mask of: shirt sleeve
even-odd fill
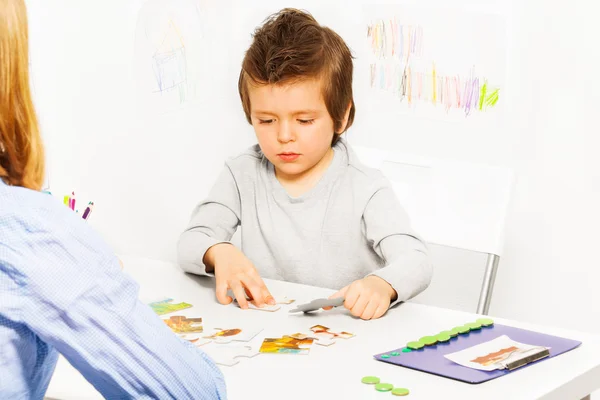
[[[218,243],[229,243],[240,222],[241,204],[239,191],[231,170],[226,166],[218,178],[207,198],[198,204],[194,210],[187,227],[180,237],[178,243],[178,263],[184,271],[200,275],[208,275],[203,260],[205,254],[208,249]]]
[[[53,346],[106,398],[179,399],[226,399],[225,383],[221,372],[206,354],[177,337],[147,305],[139,301],[137,283],[120,269],[118,259],[87,224],[73,213],[52,229],[41,228],[49,223],[41,220],[30,225],[22,247],[4,249],[13,271],[19,271],[12,276],[21,291],[18,318],[43,341]]]
[[[411,228],[408,215],[400,204],[392,188],[387,184],[376,191],[367,204],[363,216],[364,226],[367,238],[373,249],[384,261],[385,266],[370,274],[380,277],[389,283],[396,290],[398,297],[390,306],[408,300],[425,290],[431,282],[433,269],[428,253],[427,245]]]

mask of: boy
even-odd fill
[[[310,14],[294,9],[285,9],[270,17],[254,34],[253,41],[244,58],[239,80],[239,93],[248,122],[254,127],[259,144],[228,162],[208,197],[195,208],[189,225],[178,242],[179,263],[184,270],[197,274],[215,274],[217,300],[226,305],[233,299],[225,294],[230,288],[243,309],[247,307],[246,292],[258,306],[275,303],[261,277],[339,289],[332,297],[345,297],[344,305],[355,316],[368,320],[382,316],[391,305],[417,295],[429,285],[432,272],[426,246],[410,228],[408,218],[397,200],[389,183],[380,172],[362,165],[341,135],[352,125],[355,110],[352,94],[352,55],[344,41],[331,29],[320,26]],[[238,249],[228,242],[241,224],[242,250]]]

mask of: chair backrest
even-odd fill
[[[366,147],[352,146],[360,161],[366,165],[381,170],[391,182],[400,201],[410,217],[413,227],[427,242],[435,244],[501,256],[503,250],[505,221],[514,180],[514,173],[509,168],[416,156]]]

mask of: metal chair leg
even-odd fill
[[[477,308],[477,313],[480,314],[487,315],[488,313],[493,291],[493,288],[496,276],[499,260],[499,256],[493,254],[489,254],[487,260],[485,272],[480,295]]]

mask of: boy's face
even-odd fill
[[[322,164],[331,150],[331,145],[334,133],[334,122],[328,112],[322,96],[321,81],[312,79],[284,85],[263,85],[259,86],[249,85],[249,96],[251,107],[251,119],[262,151],[270,162],[275,166],[278,177],[291,181],[302,177]]]

